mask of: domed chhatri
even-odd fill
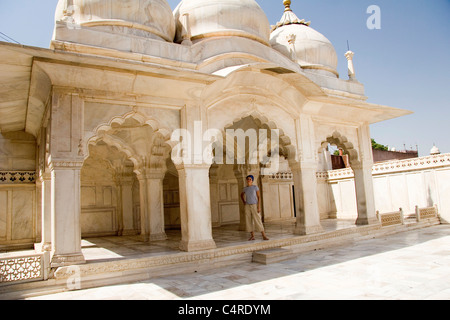
[[[182,0],[174,11],[174,15],[177,23],[177,33],[175,41],[181,42],[188,27],[191,39],[194,43],[205,38],[224,36],[236,36],[255,40],[267,45],[269,44],[270,28],[270,24],[264,12],[255,0]],[[188,21],[186,23],[186,16]]]
[[[328,39],[323,35],[309,26],[311,22],[305,22],[305,20],[300,20],[290,8],[291,0],[284,0],[285,11],[281,19],[276,25],[272,27],[272,31],[270,37],[270,45],[276,50],[287,56],[300,65],[303,69],[307,69],[315,72],[334,77],[338,76],[337,67],[338,59],[334,47]]]
[[[59,0],[56,11],[55,18],[56,22],[66,22],[69,28],[74,29],[82,27],[90,27],[96,30],[112,33],[119,33],[144,37],[172,42],[175,35],[175,23],[171,9],[166,0],[123,0],[119,1],[115,0]]]
[[[435,146],[437,145],[433,145],[433,146],[430,151],[430,155],[439,155],[440,153],[440,151],[438,147]]]

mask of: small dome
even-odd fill
[[[290,8],[290,0],[285,0],[284,2],[286,9],[280,21],[272,28],[272,32],[270,36],[270,44],[276,50],[287,56],[299,64],[302,68],[311,70],[328,75],[338,76],[337,68],[338,60],[334,47],[328,39],[323,35],[309,26],[309,22],[300,19],[294,14]]]
[[[258,41],[264,44],[268,45],[270,32],[270,24],[264,12],[255,0],[182,0],[175,10],[174,14],[177,24],[176,42],[182,42],[185,28],[182,16],[188,14],[188,25],[190,32],[192,41],[195,42],[205,38],[223,36],[235,36],[247,38]]]
[[[434,145],[430,151],[430,155],[436,155],[440,154],[440,152],[439,148]]]
[[[166,0],[71,0],[59,0],[56,11],[55,20],[68,23],[68,28],[75,29],[79,26],[86,27],[91,27],[103,32],[118,33],[145,37],[172,42],[175,35],[175,23],[171,9]]]

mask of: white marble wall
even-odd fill
[[[20,246],[33,244],[39,231],[38,224],[37,210],[39,200],[36,195],[36,186],[33,181],[27,181],[31,176],[27,174],[25,181],[20,181],[16,170],[24,171],[29,171],[34,179],[34,171],[36,167],[36,142],[35,138],[30,135],[23,132],[10,132],[8,133],[0,133],[0,170],[4,175],[0,176],[3,180],[0,179],[0,248],[8,246]],[[10,180],[11,177],[16,177],[15,181]]]
[[[33,184],[28,186],[0,186],[0,248],[8,245],[12,246],[19,245],[33,244],[36,240],[37,228],[37,218],[36,211],[37,205],[36,188]]]
[[[376,209],[382,212],[396,211],[401,207],[406,214],[414,214],[415,206],[426,207],[437,205],[442,221],[450,222],[450,200],[448,196],[450,192],[450,153],[442,155],[395,161],[389,161],[375,164],[373,168],[373,174],[375,201]],[[335,209],[337,218],[350,219],[356,218],[356,209],[355,186],[351,169],[328,171],[329,178],[328,183],[330,188],[323,188],[323,192],[328,192],[330,200],[327,208],[321,209],[331,212]]]
[[[263,204],[264,220],[265,222],[272,221],[287,220],[295,217],[294,212],[294,207],[293,188],[292,190],[293,183],[292,179],[272,179],[266,176],[263,180],[262,190],[263,198]]]
[[[0,170],[35,170],[36,164],[35,160],[36,156],[35,150],[36,146],[36,141],[34,137],[24,132],[11,132],[7,133],[0,133]]]
[[[240,197],[238,189],[238,184],[236,179],[232,179],[228,180],[220,180],[218,184],[218,197],[217,202],[219,210],[218,216],[212,222],[217,225],[221,225],[233,223],[239,223],[240,219],[239,210],[239,201]]]
[[[82,203],[81,220],[81,228],[83,236],[103,235],[108,234],[116,235],[118,231],[118,223],[117,214],[118,210],[117,197],[117,190],[115,186],[104,184],[94,183],[85,183],[81,188],[81,199]]]

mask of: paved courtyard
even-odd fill
[[[211,300],[284,299],[450,299],[450,225],[441,225],[432,227],[410,231],[368,240],[356,241],[352,243],[300,254],[296,259],[269,265],[263,265],[255,263],[247,263],[237,266],[193,273],[186,275],[169,276],[135,283],[61,293],[38,297],[33,299],[98,299],[131,299],[135,300],[150,299],[168,300],[177,299]]]

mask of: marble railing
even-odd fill
[[[44,280],[44,259],[43,255],[29,255],[31,256],[16,257],[12,257],[0,258],[0,284],[4,283],[8,283],[22,281],[35,281]]]
[[[421,208],[417,206],[415,208],[415,214],[407,217],[404,216],[404,213],[402,208],[399,209],[399,211],[384,213],[376,212],[378,218],[382,226],[387,226],[394,225],[405,224],[405,218],[414,218],[418,222],[428,219],[432,219],[439,218],[438,213],[437,206]]]
[[[386,213],[380,213],[378,210],[376,213],[378,218],[380,222],[383,227],[385,226],[398,225],[404,224],[404,216],[402,208],[400,208],[399,211],[392,212]]]
[[[417,170],[430,169],[447,166],[450,166],[450,153],[443,154],[400,160],[394,160],[375,163],[372,168],[372,175],[378,175],[387,174],[391,173]],[[350,167],[349,168],[341,169],[321,172],[317,172],[317,178],[331,180],[335,180],[349,178],[353,178],[353,171]]]
[[[400,160],[394,160],[375,163],[372,168],[372,175],[379,175],[398,172],[410,171],[436,168],[446,166],[450,166],[450,153],[444,154],[423,157]],[[318,171],[316,174],[317,179],[322,180],[334,180],[350,178],[354,177],[353,171],[350,167],[349,168],[341,169],[326,171]],[[292,180],[292,173],[288,171],[284,172],[279,172],[269,176],[270,179],[281,180]]]
[[[292,180],[293,178],[293,176],[291,172],[278,172],[269,176],[269,179],[278,180]]]
[[[417,221],[421,221],[421,220],[434,218],[438,217],[438,211],[436,206],[431,207],[419,208],[417,205],[415,211]]]

